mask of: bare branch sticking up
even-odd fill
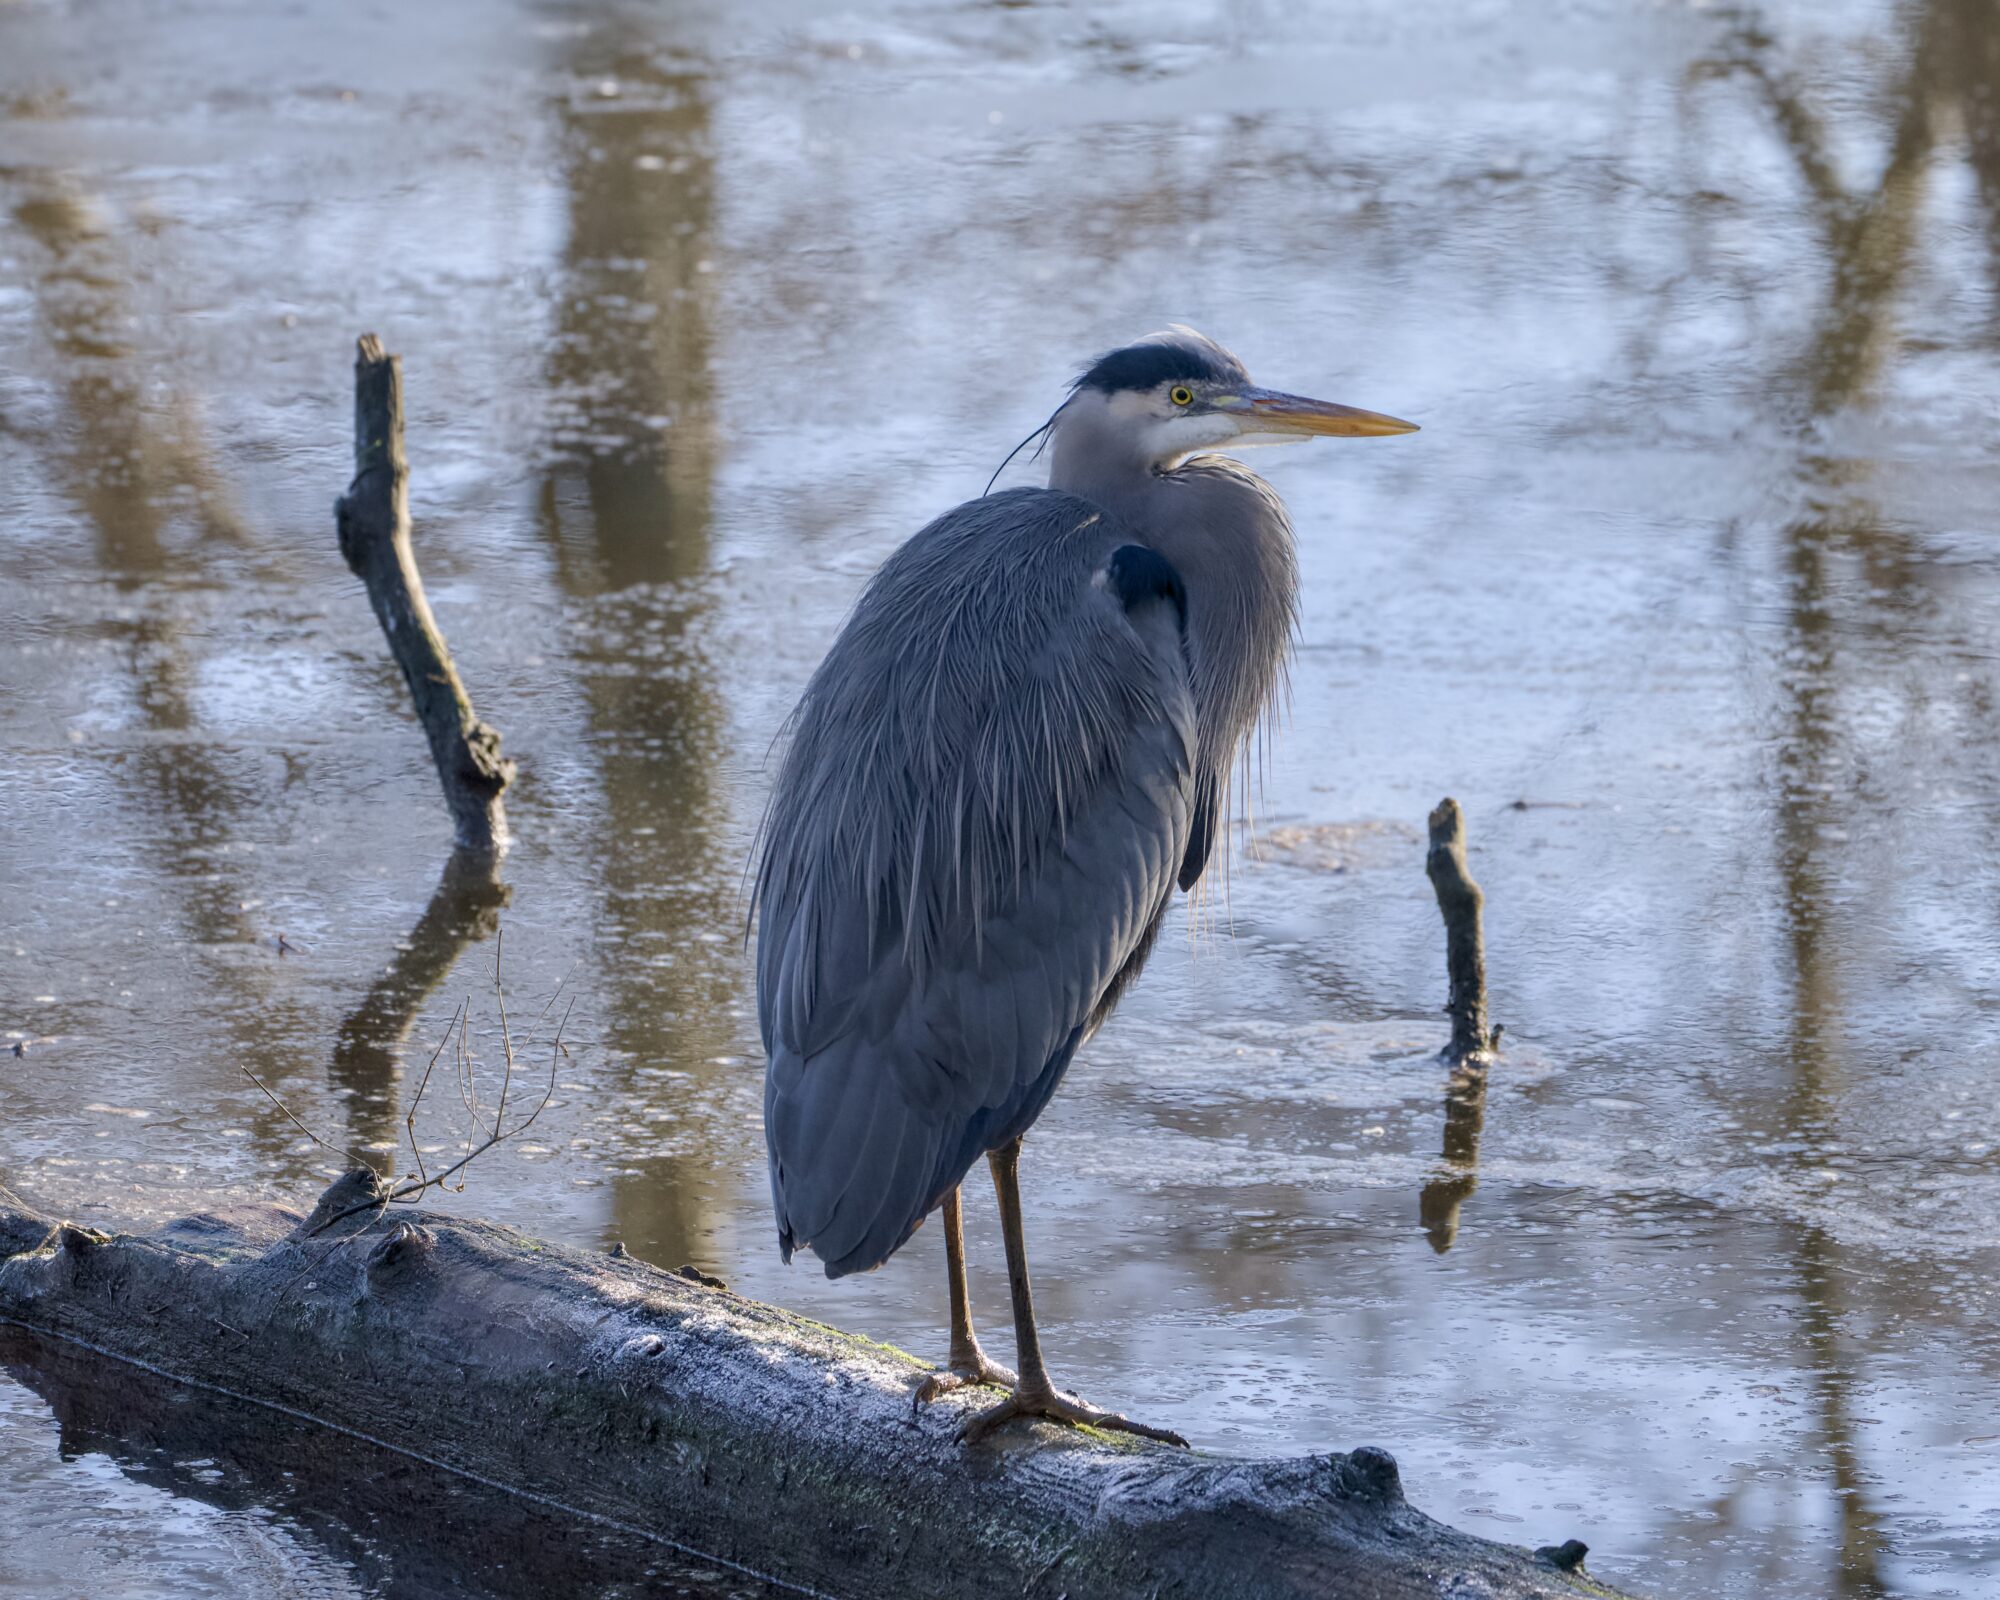
[[[1452,1035],[1442,1057],[1454,1066],[1483,1066],[1496,1048],[1500,1029],[1488,1029],[1482,918],[1484,896],[1468,870],[1463,815],[1456,800],[1447,797],[1428,815],[1429,845],[1426,866],[1446,928],[1449,991],[1446,1009],[1452,1020]]]
[[[1501,1028],[1488,1026],[1482,925],[1483,893],[1468,871],[1463,814],[1455,799],[1445,798],[1430,814],[1426,868],[1445,925],[1449,992],[1446,1009],[1452,1018],[1451,1038],[1439,1057],[1450,1069],[1445,1092],[1445,1124],[1440,1166],[1420,1193],[1420,1217],[1435,1251],[1448,1252],[1457,1237],[1462,1205],[1478,1188],[1477,1164],[1485,1110],[1487,1069],[1497,1050]]]
[[[501,755],[499,733],[478,718],[430,609],[411,547],[399,358],[386,354],[378,337],[369,333],[358,341],[355,374],[355,478],[335,506],[340,548],[351,569],[364,581],[373,608],[402,672],[428,739],[460,848],[497,857],[506,849],[507,833],[502,798],[515,766]]]

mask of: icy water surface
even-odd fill
[[[1705,6],[1666,0],[1348,0],[1342,4],[350,7],[15,0],[0,16],[0,1025],[0,1180],[55,1208],[126,1225],[229,1196],[305,1197],[333,1168],[249,1084],[251,1067],[311,1125],[390,1162],[421,1062],[467,995],[490,1057],[493,929],[522,1015],[566,981],[576,1005],[549,1112],[451,1203],[582,1245],[612,1243],[936,1356],[945,1294],[934,1229],[864,1281],[779,1266],[770,1228],[740,884],[778,726],[867,573],[932,513],[973,493],[1089,352],[1179,318],[1231,343],[1261,380],[1415,418],[1423,434],[1262,456],[1297,518],[1306,593],[1290,715],[1206,932],[1166,944],[1034,1133],[1023,1167],[1045,1336],[1059,1378],[1213,1448],[1258,1454],[1381,1443],[1427,1511],[1527,1545],[1583,1537],[1598,1573],[1661,1596],[2000,1596],[2000,1162],[1996,667],[2000,23],[1987,0]],[[109,1394],[11,1348],[0,1412],[0,1596],[525,1593],[547,1574],[435,1531],[507,1514],[287,1479],[220,1416],[169,1429],[161,1396]],[[448,837],[424,748],[329,516],[349,472],[351,340],[371,328],[404,355],[420,555],[474,697],[522,764],[500,877],[441,877]],[[1418,844],[1425,810],[1447,792],[1467,806],[1508,1050],[1479,1119],[1448,1116],[1439,1070],[1442,947]],[[569,1567],[605,1592],[738,1592],[646,1552],[578,1543]],[[1004,1351],[1004,1279],[989,1199],[969,1199],[977,1306]],[[436,1097],[418,1117],[433,1156],[464,1128]]]

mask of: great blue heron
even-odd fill
[[[1224,820],[1234,759],[1274,696],[1294,624],[1297,585],[1293,530],[1275,490],[1214,447],[1413,432],[1395,418],[1254,387],[1232,353],[1179,326],[1103,356],[1085,371],[1043,431],[1053,459],[1047,487],[990,493],[943,515],[904,544],[875,575],[803,696],[766,820],[757,880],[759,1019],[768,1059],[765,1108],[770,1177],[782,1254],[810,1245],[831,1277],[878,1267],[942,1206],[952,1319],[948,1368],[919,1389],[920,1400],[969,1382],[1007,1385],[1010,1396],[966,1425],[972,1438],[1015,1416],[1042,1416],[1181,1441],[1056,1391],[1039,1352],[1016,1182],[1020,1142],[1086,1041],[1141,969],[1174,894],[1200,879]],[[990,1363],[974,1338],[966,1286],[958,1184],[984,1154],[998,1194],[1011,1285],[1020,1376]]]

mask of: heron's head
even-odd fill
[[[1243,364],[1225,348],[1191,329],[1178,325],[1102,356],[1084,371],[1055,421],[1057,456],[1087,454],[1103,465],[1135,465],[1165,471],[1198,451],[1299,442],[1314,437],[1374,437],[1416,432],[1416,425],[1393,417],[1253,385]]]

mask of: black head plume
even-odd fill
[[[1250,377],[1243,365],[1230,351],[1190,328],[1179,325],[1103,355],[1085,369],[1076,382],[1076,389],[1093,389],[1109,394],[1132,390],[1146,391],[1169,382],[1218,383],[1247,386]]]

